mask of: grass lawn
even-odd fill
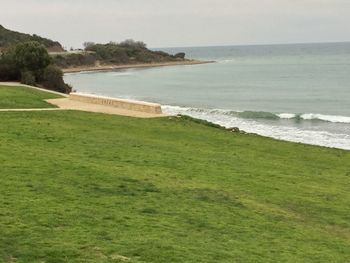
[[[49,99],[60,98],[61,96],[50,93],[24,87],[4,86],[0,85],[0,109],[13,109],[18,108],[16,109],[24,108],[22,109],[33,108],[52,108],[57,106],[49,104],[43,100]]]
[[[350,152],[279,141],[258,136],[230,132],[198,123],[186,118],[173,118],[140,119],[74,111],[57,111],[53,112],[0,112],[0,262],[202,262],[350,262]]]

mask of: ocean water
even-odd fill
[[[65,74],[65,81],[71,84],[79,92],[157,102],[163,105],[163,111],[170,114],[184,114],[203,119],[228,127],[237,127],[245,131],[279,139],[350,150],[350,43],[335,43],[333,44],[307,44],[251,46],[205,47],[161,49],[171,53],[183,51],[191,58],[217,61],[209,64],[142,69],[132,69],[108,72]]]

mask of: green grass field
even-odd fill
[[[40,91],[24,87],[0,86],[0,109],[31,108],[54,108],[54,106],[44,101],[44,100],[49,99],[59,98],[62,96]]]
[[[198,123],[186,118],[169,117],[153,119],[141,119],[73,111],[54,111],[50,112],[0,112],[0,262],[177,262],[350,262],[350,152],[279,141],[258,136],[230,132]]]

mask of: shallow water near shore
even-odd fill
[[[142,69],[132,69],[109,72],[97,72],[66,74],[64,79],[80,92],[162,103],[164,113],[177,114],[184,114],[214,122],[227,127],[238,127],[245,131],[279,139],[350,150],[350,43],[340,43],[336,44],[310,44],[288,45],[212,47],[167,49],[162,49],[172,53],[183,51],[191,58],[217,61],[217,63],[210,64]]]

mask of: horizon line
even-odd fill
[[[213,45],[202,45],[194,46],[196,45],[186,46],[178,46],[158,47],[148,47],[151,49],[161,49],[180,48],[197,48],[216,47],[234,47],[253,46],[273,46],[292,45],[306,45],[325,44],[344,44],[349,43],[350,45],[350,40],[345,40],[347,41],[339,41],[319,42],[301,42],[281,43],[269,43],[249,44],[233,44]]]

